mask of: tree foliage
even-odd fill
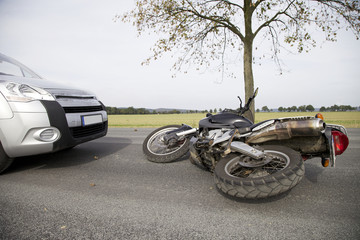
[[[150,110],[143,108],[136,108],[132,107],[124,108],[111,107],[107,106],[106,110],[109,115],[125,115],[132,114],[130,115],[157,114],[170,114],[193,113],[205,113],[210,112],[206,110],[185,110],[187,111],[181,110],[181,111],[176,109],[168,110],[164,110],[162,109],[158,111],[156,110]],[[330,112],[345,111],[357,111],[358,109],[357,107],[353,107],[349,105],[334,105],[330,107],[326,107],[322,106],[319,110],[322,112],[327,112],[332,111]],[[311,105],[303,105],[298,107],[294,106],[290,107],[279,107],[278,110],[280,112],[298,112],[315,111],[314,107]],[[256,112],[271,112],[274,110],[267,107],[268,106],[263,106],[261,110],[257,108]],[[220,107],[218,111],[216,108],[214,110],[210,110],[211,113],[223,112]]]
[[[358,109],[355,107],[353,107],[349,105],[334,105],[330,107],[326,107],[322,106],[320,109],[320,111],[330,111],[334,112],[341,111],[354,111]]]
[[[263,112],[270,112],[270,110],[267,106],[263,106],[262,109]]]
[[[131,107],[123,108],[113,107],[107,106],[106,108],[107,114],[112,115],[135,115],[154,114],[172,114],[191,113],[204,113],[208,111],[204,110],[200,110],[202,111],[196,110],[185,110],[187,111],[182,110],[172,109],[165,109],[151,110],[143,108],[137,108]],[[216,109],[213,111],[216,112]]]
[[[152,49],[153,53],[144,63],[157,59],[165,53],[172,51],[179,57],[174,64],[174,68],[180,70],[185,65],[196,65],[197,69],[211,67],[215,61],[218,69],[224,73],[226,66],[225,58],[229,52],[241,51],[243,55],[245,98],[247,99],[254,93],[254,83],[252,65],[254,61],[253,52],[253,45],[255,37],[260,36],[272,43],[271,56],[278,65],[280,64],[278,55],[284,43],[296,48],[298,52],[308,51],[317,44],[311,31],[309,31],[310,27],[316,27],[322,31],[327,41],[336,41],[337,31],[342,28],[353,31],[358,40],[360,29],[360,5],[358,0],[243,0],[239,1],[225,0],[137,0],[135,9],[121,16],[116,16],[117,19],[134,24],[140,34],[149,30],[160,37]],[[254,105],[251,108],[254,113]]]
[[[116,114],[149,114],[153,113],[149,111],[144,108],[139,108],[137,109],[133,107],[124,108],[110,107],[106,107],[106,109],[107,113],[111,115]]]

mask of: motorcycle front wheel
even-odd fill
[[[261,146],[268,157],[264,164],[260,166],[256,165],[257,162],[239,153],[231,153],[217,163],[214,173],[215,177],[215,181],[217,188],[226,194],[237,198],[254,199],[259,199],[274,196],[287,191],[296,186],[304,176],[305,172],[305,167],[301,155],[297,152],[285,146],[269,145]]]
[[[171,162],[181,157],[187,153],[189,149],[190,139],[186,138],[170,145],[165,143],[163,139],[164,135],[168,132],[176,129],[181,127],[181,125],[169,125],[157,129],[150,133],[144,141],[143,144],[143,151],[149,161],[160,163],[166,163]]]

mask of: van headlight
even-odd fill
[[[6,83],[0,83],[0,90],[8,101],[11,102],[27,102],[37,100],[47,100],[54,101],[55,99],[52,95],[43,89],[37,87],[31,86],[25,84],[11,83],[13,82],[8,83],[4,82]]]

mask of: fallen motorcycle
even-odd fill
[[[243,116],[256,96],[258,88],[243,107],[239,96],[240,108],[236,110],[227,109],[215,115],[209,114],[199,122],[199,128],[193,128],[187,125],[170,125],[159,128],[149,134],[143,143],[143,151],[149,161],[163,163],[171,162],[183,156],[190,150],[190,161],[194,164],[213,173],[217,188],[226,194],[239,198],[256,199],[271,197],[290,190],[298,184],[305,174],[304,160],[316,157],[320,158],[323,166],[335,166],[336,156],[342,154],[346,149],[349,143],[346,129],[339,125],[326,124],[321,114],[311,117],[306,116],[272,119],[255,124]]]

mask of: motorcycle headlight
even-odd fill
[[[43,89],[37,87],[31,86],[24,84],[13,83],[9,82],[11,83],[6,83],[0,84],[0,90],[8,101],[11,102],[27,102],[37,100],[48,100],[53,101],[55,100],[53,96],[49,93]]]

